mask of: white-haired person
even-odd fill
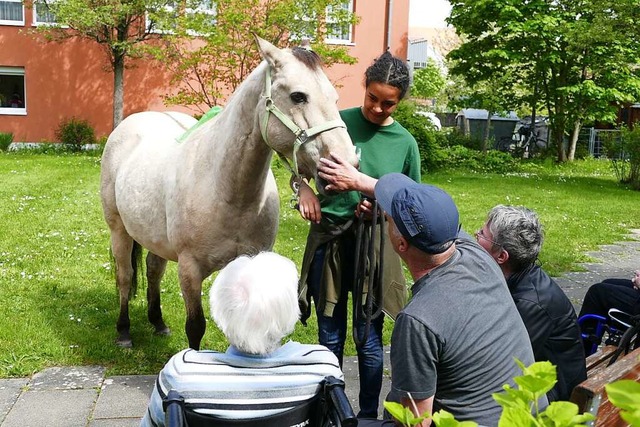
[[[549,361],[557,367],[557,381],[553,389],[546,394],[550,401],[569,399],[574,387],[586,379],[585,355],[576,315],[572,303],[553,279],[536,263],[543,243],[543,230],[537,214],[526,207],[497,205],[489,213],[484,225],[476,234],[477,241],[492,257],[501,269],[517,308],[522,318],[530,338],[536,361]]]
[[[300,314],[297,294],[298,278],[296,266],[291,260],[271,252],[263,252],[253,257],[241,255],[220,271],[211,288],[210,295],[210,310],[212,318],[224,334],[230,345],[226,352],[183,350],[172,357],[159,374],[141,426],[164,426],[163,399],[172,388],[185,398],[185,404],[197,405],[199,412],[213,414],[220,418],[234,419],[259,418],[285,411],[311,398],[320,391],[320,383],[328,376],[344,379],[336,356],[325,347],[289,341],[282,345],[283,338],[292,332]]]

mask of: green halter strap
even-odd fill
[[[294,142],[292,159],[293,167],[289,164],[288,159],[281,153],[274,149],[278,155],[283,161],[289,171],[297,177],[300,177],[298,168],[297,153],[301,146],[317,135],[325,131],[340,127],[346,128],[344,122],[340,119],[329,121],[306,130],[301,129],[292,119],[281,111],[274,103],[271,97],[271,74],[270,67],[268,64],[265,79],[265,88],[263,96],[265,99],[265,107],[267,112],[261,125],[261,131],[264,141],[270,146],[267,135],[267,126],[271,114],[277,117],[296,137]]]

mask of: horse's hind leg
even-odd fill
[[[163,319],[161,309],[160,286],[161,280],[164,274],[167,263],[167,260],[149,251],[146,258],[146,269],[148,288],[147,286],[148,318],[149,322],[154,326],[156,335],[170,335],[170,330],[166,325]]]
[[[118,333],[116,344],[122,347],[127,348],[132,347],[132,341],[130,335],[129,300],[135,273],[134,264],[131,259],[134,245],[134,240],[125,232],[123,227],[119,230],[112,229],[111,236],[111,241],[112,251],[116,264],[116,281],[119,293],[119,299],[120,311],[116,326]]]

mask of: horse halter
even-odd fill
[[[292,159],[293,163],[293,168],[289,163],[288,159],[281,153],[274,149],[280,158],[282,159],[288,170],[298,178],[300,177],[298,168],[297,153],[301,146],[317,135],[325,131],[340,127],[346,128],[345,123],[340,119],[332,120],[305,130],[301,129],[292,119],[281,111],[275,104],[271,97],[271,74],[270,67],[267,63],[267,69],[265,79],[265,88],[263,96],[265,99],[265,107],[267,112],[261,126],[261,131],[264,141],[270,146],[267,135],[267,129],[270,113],[277,117],[295,136]]]

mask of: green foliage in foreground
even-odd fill
[[[640,383],[632,380],[621,380],[605,386],[608,398],[612,404],[621,409],[620,417],[632,426],[640,426]]]
[[[555,366],[549,362],[535,362],[527,368],[520,360],[515,360],[524,374],[513,379],[518,387],[514,388],[507,384],[503,385],[504,393],[494,393],[493,398],[503,409],[498,425],[506,427],[585,427],[587,422],[593,420],[594,416],[590,413],[578,414],[578,406],[571,402],[561,401],[553,402],[543,410],[539,411],[538,402],[555,385],[557,377]],[[416,426],[424,419],[430,418],[428,413],[416,418],[410,410],[397,403],[384,401],[384,405],[393,417],[401,422],[403,426],[410,427]],[[470,427],[477,426],[476,422],[467,421],[459,422],[447,411],[441,410],[433,414],[432,418],[437,427]]]
[[[187,345],[184,329],[185,314],[174,262],[169,264],[162,286],[162,303],[165,320],[174,332],[170,337],[156,337],[146,318],[146,304],[143,288],[130,304],[131,326],[134,348],[126,351],[114,345],[118,302],[109,251],[109,231],[102,217],[99,194],[100,159],[92,153],[47,155],[25,151],[0,153],[0,174],[3,178],[0,193],[0,305],[4,309],[0,321],[0,378],[25,376],[49,366],[98,364],[109,367],[109,374],[156,374],[169,357]],[[576,269],[576,262],[586,261],[585,252],[620,239],[629,228],[640,228],[640,216],[634,213],[640,205],[640,193],[619,186],[607,162],[588,161],[558,166],[551,164],[530,164],[519,173],[497,174],[452,171],[424,175],[424,181],[440,186],[449,191],[459,207],[463,226],[470,233],[480,227],[489,209],[499,203],[524,204],[539,212],[546,229],[546,240],[541,259],[544,267],[553,275]],[[274,250],[301,264],[308,226],[289,205],[291,194],[285,169],[275,160],[274,165],[282,202],[280,227]],[[202,348],[225,349],[226,343],[221,333],[209,322]],[[317,330],[312,317],[308,327],[298,326],[292,338],[302,342],[317,342]],[[208,294],[211,278],[203,285],[203,295]],[[386,321],[387,338],[392,324]],[[346,353],[354,354],[351,342]]]

